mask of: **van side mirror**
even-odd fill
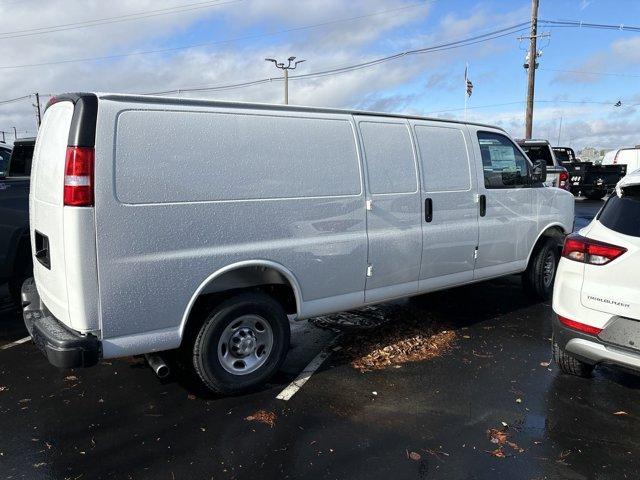
[[[545,160],[538,160],[533,164],[533,169],[531,175],[531,183],[544,183],[547,178],[547,166]]]

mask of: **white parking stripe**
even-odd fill
[[[339,335],[322,351],[317,355],[311,361],[298,376],[295,380],[290,383],[287,387],[276,396],[277,399],[287,401],[309,380],[312,375],[331,354],[334,350],[339,348],[334,348],[341,335]]]
[[[24,343],[28,342],[32,338],[30,337],[26,337],[21,339],[20,339],[8,344],[1,346],[0,345],[0,350],[5,350]]]

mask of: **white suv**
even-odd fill
[[[558,269],[553,298],[553,309],[558,316],[554,318],[553,333],[553,351],[555,361],[565,373],[588,377],[596,364],[603,363],[615,364],[640,371],[640,170],[621,179],[616,188],[616,194],[611,196],[594,220],[586,227],[566,239]]]

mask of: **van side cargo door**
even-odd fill
[[[477,190],[475,165],[471,160],[466,127],[459,124],[417,120],[411,123],[416,144],[421,172],[421,186],[424,215],[422,219],[423,245],[419,290],[424,291],[465,283],[472,280],[478,239],[478,205],[475,200]]]
[[[417,293],[422,244],[421,221],[421,205],[416,160],[408,124],[405,119],[359,116],[356,120],[361,139],[361,146],[367,180],[367,198],[368,268],[364,301],[371,302]]]

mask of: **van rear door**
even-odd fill
[[[31,240],[34,256],[34,276],[40,297],[54,316],[64,323],[69,324],[68,305],[64,256],[63,196],[64,171],[67,142],[75,105],[69,101],[63,101],[53,105],[46,110],[36,143],[32,167],[33,175],[30,198],[30,228]]]
[[[98,327],[96,254],[95,249],[95,225],[93,207],[65,206],[65,168],[68,148],[74,148],[82,138],[77,129],[87,127],[87,121],[82,119],[87,115],[86,101],[76,96],[70,96],[69,100],[64,97],[47,108],[37,137],[32,166],[32,178],[30,194],[30,229],[35,281],[40,298],[49,311],[61,322],[80,332],[95,331]],[[95,137],[95,108],[91,125]],[[98,100],[93,96],[93,104]]]

